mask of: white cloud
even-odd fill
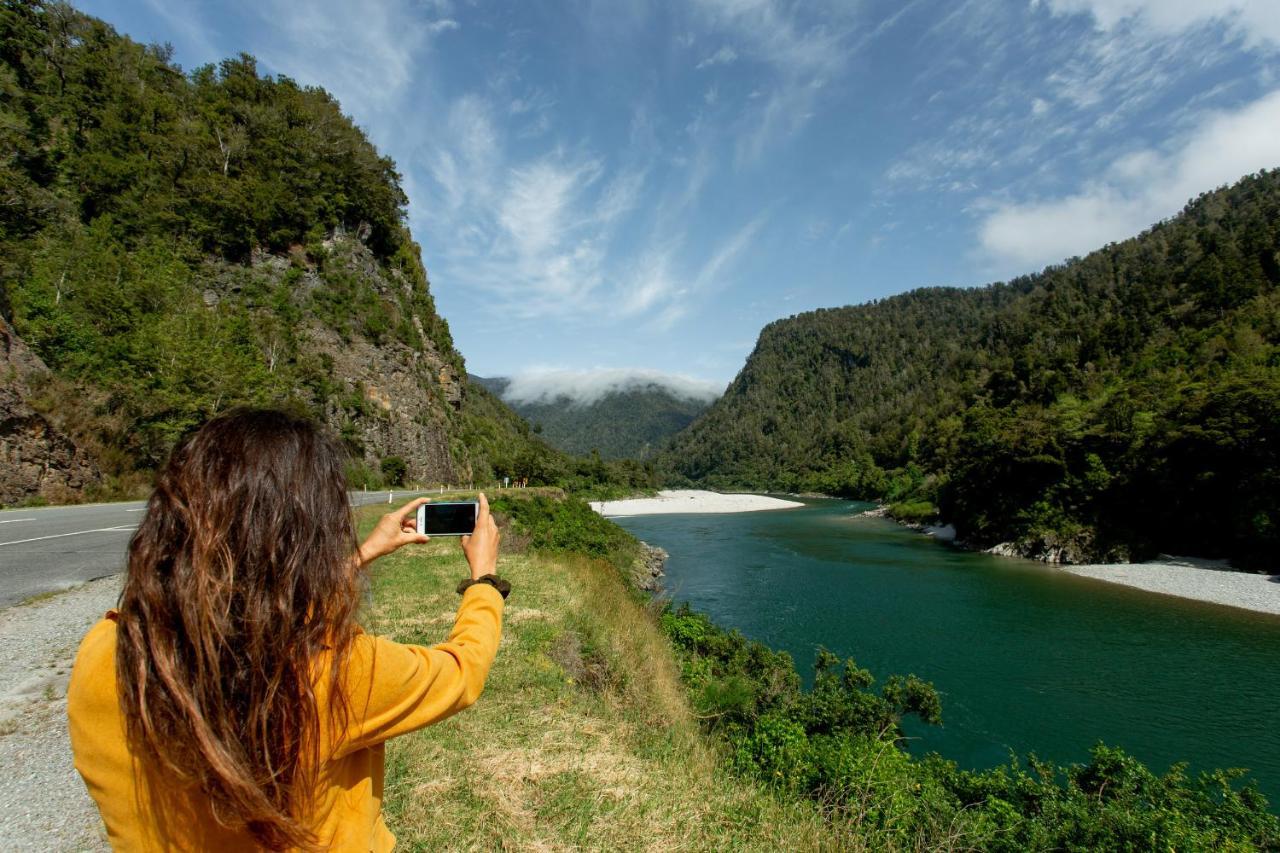
[[[453,145],[437,149],[429,168],[432,176],[444,191],[447,206],[455,210],[466,204],[473,204],[492,195],[495,172],[501,163],[501,154],[491,109],[487,102],[477,96],[467,95],[456,100],[449,109],[445,125]]]
[[[425,14],[424,4],[403,0],[374,0],[355,4],[342,0],[316,0],[301,13],[296,4],[282,0],[259,0],[245,6],[248,14],[257,18],[262,26],[249,28],[262,34],[264,41],[253,46],[256,53],[273,68],[307,84],[320,85],[338,97],[344,109],[366,125],[379,122],[414,82],[417,62],[432,39],[459,26],[455,19],[440,16],[448,10],[448,3],[428,3],[432,13]]]
[[[588,370],[577,370],[546,368],[534,368],[511,377],[507,388],[502,395],[504,400],[519,403],[550,402],[567,397],[574,405],[590,405],[610,394],[657,386],[681,398],[710,402],[723,392],[723,386],[688,376],[638,368],[600,368]]]
[[[696,65],[696,69],[702,69],[718,65],[727,65],[732,63],[737,60],[738,56],[737,52],[731,47],[727,45],[722,47],[714,53],[704,59]]]
[[[631,315],[645,312],[674,295],[679,296],[684,294],[677,286],[671,272],[672,254],[671,250],[656,250],[648,253],[638,266],[637,274],[630,283],[622,297],[621,310],[624,315]]]
[[[521,157],[511,152],[527,147],[510,143],[509,135],[521,135],[518,127],[497,122],[498,113],[524,115],[521,109],[498,110],[485,96],[470,94],[453,102],[443,132],[433,137],[432,144],[420,153],[442,203],[426,206],[421,213],[427,224],[421,232],[448,235],[448,240],[433,249],[437,272],[443,269],[517,318],[590,316],[602,312],[623,313],[616,276],[609,274],[620,263],[610,255],[610,246],[645,190],[647,169],[628,165],[610,170],[604,161],[585,152],[571,152],[559,147]],[[545,114],[547,101],[537,108]]]
[[[1045,4],[1056,14],[1090,13],[1100,28],[1110,30],[1128,21],[1145,25],[1164,35],[1173,35],[1194,27],[1212,23],[1225,25],[1242,37],[1247,44],[1256,46],[1266,41],[1280,45],[1280,11],[1275,0],[1033,0],[1033,5]]]
[[[1004,265],[1039,266],[1081,254],[1135,234],[1159,220],[1175,214],[1191,198],[1256,171],[1280,166],[1280,89],[1235,111],[1206,113],[1198,127],[1170,151],[1139,150],[1114,161],[1106,173],[1073,195],[1053,200],[999,205],[983,219],[979,231],[981,246],[990,257]]]
[[[452,30],[460,29],[459,23],[455,20],[446,18],[426,23],[427,31],[434,34]]]
[[[854,51],[848,43],[855,26],[850,15],[857,11],[853,7],[838,3],[819,9],[809,22],[802,20],[801,10],[774,0],[698,0],[696,5],[713,29],[731,33],[738,47],[734,52],[735,59],[742,56],[763,64],[772,73],[772,82],[763,88],[768,96],[748,109],[736,146],[738,165],[756,163],[774,145],[800,131],[814,114],[818,96],[827,80],[839,74]]]
[[[752,244],[767,218],[766,213],[761,213],[741,227],[717,248],[702,266],[692,283],[697,290],[716,289],[727,284],[722,277],[736,263],[738,259]]]
[[[526,258],[536,258],[556,249],[567,226],[566,219],[580,196],[600,176],[600,163],[592,161],[563,165],[544,158],[524,167],[511,170],[498,215],[499,222],[507,232],[519,254]]]

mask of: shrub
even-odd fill
[[[385,457],[380,461],[380,469],[384,480],[388,485],[397,486],[403,486],[407,472],[407,464],[403,458],[394,455]]]

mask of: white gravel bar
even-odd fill
[[[783,509],[804,506],[801,502],[787,500],[755,494],[725,494],[701,490],[663,490],[655,497],[598,502],[591,502],[592,509],[605,516],[614,517],[661,514],[718,514]]]
[[[1060,570],[1073,574],[1128,586],[1152,592],[1271,614],[1280,615],[1280,575],[1257,574],[1233,570],[1221,562],[1191,558],[1166,558],[1156,561],[1134,564],[1063,565]]]

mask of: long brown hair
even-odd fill
[[[338,677],[356,627],[361,585],[354,564],[356,540],[338,446],[309,420],[273,410],[239,410],[211,420],[178,447],[159,476],[140,527],[132,539],[118,617],[117,679],[130,742],[167,776],[207,797],[214,818],[226,828],[247,830],[263,847],[274,849],[314,844],[307,817],[320,766],[318,679],[328,675],[334,713],[345,718]],[[328,648],[333,656],[329,674],[315,672],[316,658]]]

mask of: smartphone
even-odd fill
[[[456,536],[472,534],[478,514],[478,502],[448,502],[430,503],[420,506],[417,511],[417,531],[432,536]]]

